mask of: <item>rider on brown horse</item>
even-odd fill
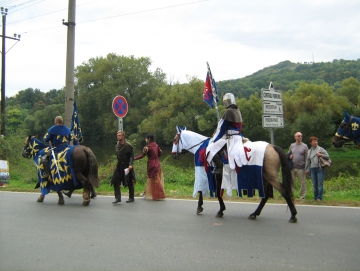
[[[68,145],[71,139],[71,133],[69,128],[65,125],[63,125],[63,119],[60,115],[55,118],[55,125],[51,127],[45,135],[44,137],[44,141],[49,143],[50,147],[57,153],[65,149]],[[48,157],[50,156],[52,152],[50,150],[41,157],[41,162],[43,165],[44,169],[44,173],[41,178],[48,178],[50,174],[49,159]]]

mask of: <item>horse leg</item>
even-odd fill
[[[61,192],[57,192],[59,198],[58,203],[58,205],[64,205],[65,202],[64,199],[62,192],[60,191]]]
[[[223,195],[223,191],[225,190],[221,189],[220,189],[219,193],[218,200],[220,206],[220,210],[217,212],[216,217],[223,217],[224,213],[222,212],[226,210],[226,208],[222,197]]]
[[[203,202],[203,198],[202,191],[198,191],[199,195],[199,197],[197,211],[196,213],[199,214],[203,211],[203,206],[202,208]]]
[[[83,175],[81,171],[77,171],[75,172],[76,178],[76,180],[80,182],[83,186],[83,201],[82,205],[84,206],[88,206],[90,202],[90,193],[91,189],[90,185],[91,185],[87,180],[85,176]]]
[[[285,199],[289,207],[291,213],[291,217],[290,218],[289,223],[296,223],[297,221],[296,214],[297,216],[297,211],[293,202],[294,201],[292,201],[290,196],[283,196]]]
[[[88,206],[90,203],[90,189],[86,186],[84,186],[83,191],[83,201],[82,205],[84,206]]]
[[[45,196],[44,195],[40,195],[38,199],[37,198],[37,202],[43,202],[45,198]]]
[[[249,215],[248,219],[252,219],[252,220],[256,219],[257,216],[259,216],[269,197],[266,194],[265,198],[262,198],[260,203],[256,210],[251,214]]]
[[[218,174],[215,174],[216,178],[216,190],[218,201],[220,206],[220,210],[217,213],[215,217],[223,217],[224,213],[222,212],[226,210],[226,208],[222,197],[223,195],[223,189],[221,189],[222,179],[222,175]]]

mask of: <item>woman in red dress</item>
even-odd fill
[[[162,171],[159,159],[162,153],[162,151],[158,145],[154,141],[154,137],[152,134],[148,134],[144,137],[147,144],[143,149],[143,151],[141,155],[135,157],[134,160],[138,160],[143,158],[146,156],[148,157],[147,166],[147,182],[145,190],[145,198],[147,199],[160,200],[165,199],[164,180]]]

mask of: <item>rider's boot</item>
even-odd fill
[[[218,153],[214,155],[213,160],[214,165],[215,163],[215,168],[213,172],[213,173],[218,175],[222,175],[223,167],[223,163],[222,161],[219,153]]]
[[[44,174],[43,172],[42,178],[46,179],[47,178],[48,178],[50,174],[50,170],[49,165],[48,156],[43,156],[41,159],[42,164],[44,169]]]
[[[119,202],[121,202],[121,195],[120,186],[118,185],[114,185],[114,189],[115,201],[111,203],[115,204]]]

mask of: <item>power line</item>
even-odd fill
[[[110,19],[112,18],[125,16],[142,13],[150,12],[158,10],[166,9],[171,8],[182,6],[199,3],[202,2],[206,2],[211,0],[200,0],[202,1],[198,1],[181,4],[169,6],[158,8],[147,10],[142,11],[134,12],[123,14],[111,16],[103,18],[95,19],[81,22],[77,22],[77,24],[85,23],[90,22],[102,20]]]
[[[7,24],[11,24],[23,21],[32,19],[48,15],[54,13],[55,13],[66,10],[69,8],[65,8],[63,9],[53,11],[43,14],[42,14],[28,18],[16,21],[14,21]],[[75,6],[78,7],[89,4],[96,2],[98,2],[98,0],[90,2],[89,2]],[[44,1],[46,0],[42,0],[40,1]],[[35,4],[37,4],[36,2]],[[25,8],[27,8],[26,6]],[[18,11],[17,9],[16,11]]]
[[[43,1],[46,1],[44,0],[29,0],[29,1],[17,4],[15,2],[19,1],[17,0],[13,1],[11,0],[9,1],[7,1],[0,3],[1,6],[6,6],[4,5],[8,6],[9,11],[10,9],[14,12],[15,11],[17,11],[16,8],[19,7],[23,6],[35,1],[40,1],[31,5],[33,5]],[[22,10],[23,8],[19,9],[18,10]],[[15,6],[10,6],[11,4]]]
[[[20,20],[9,23],[7,24],[11,24],[27,20],[40,17],[45,16],[50,14],[55,13],[66,10],[69,8],[65,8],[63,9],[62,9],[50,12],[45,14],[39,15],[25,19]]]
[[[166,9],[182,6],[194,4],[204,2],[211,1],[209,0],[202,0],[198,1],[181,4],[163,7],[146,10],[133,12],[122,14],[107,17],[95,19],[79,22],[76,23],[78,24],[92,22],[96,21],[109,19],[113,18],[126,16],[143,13],[149,12]],[[7,25],[27,20],[35,18],[44,16],[65,10],[68,10],[66,9],[68,8],[54,11],[44,14],[25,19],[13,22],[7,23]],[[35,32],[61,27],[62,26],[56,26],[52,27],[49,27],[35,30],[27,31],[21,34]],[[97,1],[92,1],[94,2],[89,2],[78,6],[89,4],[95,2],[99,2]]]
[[[13,12],[11,13],[15,13],[19,11],[29,7],[35,5],[44,1],[46,0],[31,0],[25,3],[20,4],[12,7],[9,9]],[[32,4],[25,7],[16,9],[16,7],[19,7],[32,2],[34,1],[39,1],[37,2]],[[15,9],[12,9],[13,8]]]

